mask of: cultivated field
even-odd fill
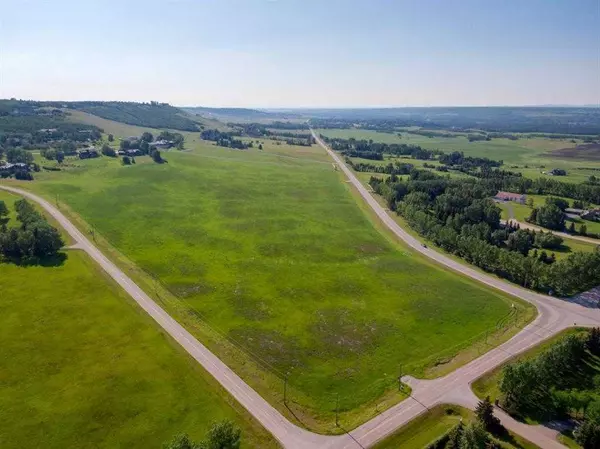
[[[292,418],[314,429],[333,432],[333,416],[338,396],[343,425],[353,426],[406,396],[406,391],[398,392],[397,376],[408,372],[416,376],[440,375],[471,359],[490,346],[485,341],[500,343],[532,316],[532,309],[518,304],[516,315],[511,314],[512,299],[441,269],[387,239],[373,225],[330,162],[317,147],[295,147],[265,143],[265,150],[231,150],[191,140],[185,144],[191,151],[165,153],[168,163],[159,165],[139,159],[135,166],[123,166],[110,159],[79,161],[68,171],[38,173],[35,182],[20,185],[58,199],[62,208],[93,234],[99,245],[114,255],[131,276],[194,332],[265,397]],[[288,375],[288,409],[282,405],[283,379]]]
[[[202,438],[212,422],[226,418],[234,420],[243,430],[243,448],[276,448],[277,444],[220,386],[189,357],[162,334],[154,323],[130,301],[129,297],[108,279],[85,254],[71,250],[64,265],[54,267],[34,266],[22,267],[11,264],[0,264],[1,291],[0,300],[0,445],[3,449],[31,447],[58,448],[158,448],[175,434],[186,431],[196,439]],[[11,201],[15,198],[0,192],[0,199]]]

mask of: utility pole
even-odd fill
[[[401,364],[399,368],[398,385],[398,391],[402,391],[402,380],[401,382],[402,376],[402,366]]]
[[[339,427],[339,393],[336,393],[336,402],[335,415],[335,419],[336,427]]]

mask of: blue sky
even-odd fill
[[[50,1],[0,0],[0,96],[35,99],[163,101],[178,105],[274,107],[315,107],[471,105],[600,104],[600,0],[413,0],[161,0],[54,0]]]

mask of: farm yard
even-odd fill
[[[113,254],[168,309],[258,391],[290,417],[315,430],[335,433],[332,420],[337,395],[344,425],[354,426],[406,396],[406,390],[399,392],[397,378],[400,372],[421,376],[440,375],[486,351],[486,332],[496,335],[495,344],[505,340],[533,316],[533,310],[519,303],[516,315],[511,312],[512,299],[443,270],[389,240],[377,230],[361,210],[336,171],[317,147],[296,147],[265,142],[264,150],[232,150],[188,139],[185,152],[168,152],[168,164],[144,163],[126,167],[106,158],[81,162],[74,169],[39,173],[35,182],[20,185],[59,200],[62,209],[78,220],[82,229],[91,231],[97,243]],[[283,378],[287,376],[288,409],[282,405]]]

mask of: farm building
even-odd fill
[[[95,148],[91,147],[90,148],[82,149],[83,150],[78,150],[77,153],[80,159],[84,159],[100,157],[98,152]]]
[[[29,171],[30,169],[29,165],[25,163],[5,163],[4,165],[0,165],[0,170],[10,172],[17,170],[22,170]]]
[[[600,208],[594,208],[596,209],[591,209],[583,211],[581,215],[581,218],[592,221],[600,221]]]
[[[151,141],[150,146],[158,149],[165,149],[170,148],[174,145],[174,141],[161,140],[157,140],[159,141],[152,142]]]
[[[556,168],[551,170],[548,173],[548,175],[553,176],[566,176],[567,174],[566,170]]]
[[[495,200],[500,201],[512,201],[517,202],[521,204],[525,204],[526,200],[526,196],[523,194],[518,194],[509,192],[499,191],[494,197]]]

